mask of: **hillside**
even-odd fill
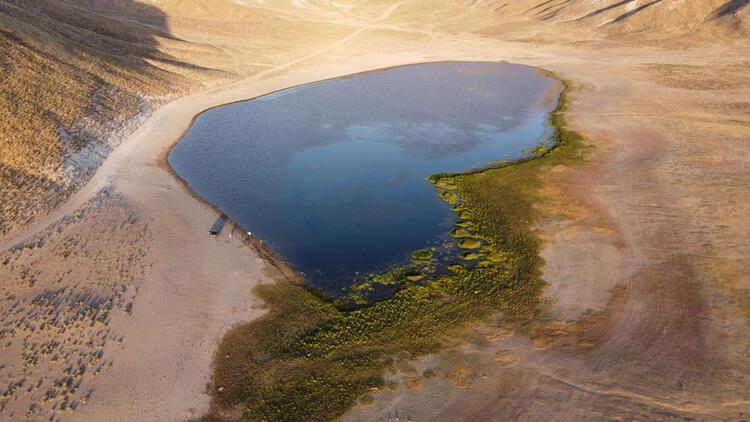
[[[54,1],[2,1],[0,5],[0,36],[3,83],[0,87],[0,148],[0,196],[4,197],[0,219],[0,233],[6,233],[12,225],[28,222],[34,215],[54,208],[82,183],[98,166],[128,128],[148,112],[152,100],[189,85],[188,75],[195,67],[159,51],[157,44],[170,37],[164,16],[157,8],[140,6],[144,21],[114,19],[101,11]],[[154,63],[169,65],[173,70],[158,67]]]
[[[218,10],[194,1],[192,8],[177,1],[173,7],[176,16],[168,18],[164,10],[152,5],[130,0],[112,2],[91,0],[1,0],[0,5],[0,64],[3,82],[0,89],[0,195],[3,199],[0,211],[0,235],[54,209],[89,178],[113,148],[149,114],[152,109],[170,98],[208,83],[225,81],[255,73],[315,41],[319,36],[302,38],[302,34],[318,28],[316,24],[291,23],[284,33],[273,33],[284,22],[267,14],[228,4]],[[215,19],[218,11],[228,13],[234,20],[219,26],[206,22]],[[192,38],[189,42],[173,34],[170,27],[170,20],[178,21],[183,34]],[[271,50],[259,47],[270,42],[277,44]],[[233,53],[246,47],[241,60]],[[336,28],[317,31],[336,34]]]

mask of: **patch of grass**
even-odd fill
[[[474,252],[464,252],[460,254],[460,257],[465,260],[470,261],[476,260],[482,257],[482,255],[478,253]]]
[[[466,268],[464,265],[455,263],[453,264],[448,265],[448,270],[452,272],[458,272],[466,270]]]
[[[452,237],[457,238],[464,238],[471,237],[472,235],[469,231],[463,228],[457,228],[453,230],[450,233]]]
[[[410,281],[418,281],[423,279],[424,277],[423,275],[418,273],[414,273],[406,276],[406,279]]]
[[[547,147],[534,158],[468,174],[440,174],[429,178],[438,186],[450,186],[462,203],[461,219],[472,221],[464,230],[486,242],[480,251],[464,251],[464,258],[485,259],[469,269],[460,264],[451,264],[448,274],[434,274],[417,282],[405,283],[411,273],[408,266],[371,276],[372,280],[399,286],[389,299],[345,309],[320,299],[303,287],[279,283],[259,287],[256,292],[269,305],[269,313],[260,319],[232,330],[221,342],[215,360],[212,412],[205,420],[237,419],[233,415],[247,421],[301,421],[334,419],[343,414],[360,399],[388,386],[383,377],[385,370],[397,361],[435,352],[458,337],[464,326],[500,313],[509,321],[522,322],[534,319],[538,314],[539,298],[543,288],[539,242],[531,230],[538,213],[533,206],[542,183],[538,175],[550,166],[574,164],[580,160],[583,147],[581,136],[566,128],[563,114],[568,105],[567,87],[557,109],[549,118],[556,131],[552,140],[554,148]],[[372,288],[372,283],[362,283],[360,293]],[[414,259],[426,258],[426,252],[416,251]]]
[[[458,202],[458,196],[454,191],[446,190],[447,191],[443,191],[440,195],[442,199],[446,202],[451,205],[456,205]]]
[[[482,244],[479,240],[475,239],[463,239],[458,242],[459,247],[465,249],[479,249],[482,245]]]
[[[418,261],[431,260],[433,257],[433,250],[431,249],[419,249],[421,250],[414,251],[411,256],[413,260],[420,260]]]
[[[462,211],[458,213],[458,218],[462,220],[469,220],[473,219],[474,215],[472,212],[468,211]]]

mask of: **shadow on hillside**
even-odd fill
[[[653,1],[637,7],[634,9],[623,14],[613,20],[608,24],[615,24],[623,21],[648,8],[653,6],[661,2],[663,0],[653,0]]]
[[[623,0],[618,2],[591,12],[580,18],[578,20],[589,18],[603,13],[608,11],[625,5],[634,1],[635,0]]]
[[[13,32],[22,39],[29,38],[48,43],[58,44],[62,49],[72,52],[88,52],[118,64],[125,64],[131,67],[148,66],[147,60],[155,60],[188,68],[201,68],[178,60],[158,50],[159,38],[177,40],[170,32],[166,15],[157,7],[132,0],[111,1],[89,0],[0,0],[0,20],[8,22],[11,32],[3,31],[7,34]],[[20,25],[13,25],[15,20]]]
[[[711,14],[713,18],[720,18],[733,15],[743,9],[750,4],[750,0],[732,0],[718,8]]]
[[[162,95],[174,85],[191,83],[181,70],[201,70],[206,69],[179,60],[161,50],[165,43],[181,43],[171,33],[167,17],[158,7],[133,0],[0,0],[0,197],[9,199],[0,204],[0,238],[13,227],[19,227],[52,210],[89,178],[134,121],[150,107],[145,97]]]

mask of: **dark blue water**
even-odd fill
[[[552,133],[546,122],[558,94],[557,84],[532,68],[511,64],[457,62],[413,65],[374,72],[289,89],[249,101],[223,106],[202,114],[168,157],[173,168],[198,194],[271,246],[311,283],[335,293],[350,285],[358,273],[377,271],[408,261],[409,252],[440,242],[450,230],[455,218],[449,206],[440,200],[434,187],[424,178],[438,172],[455,172],[485,166],[496,160],[518,158]]]

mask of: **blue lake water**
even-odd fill
[[[526,66],[494,63],[454,62],[404,66],[306,85],[207,111],[199,117],[168,157],[169,163],[197,194],[215,205],[258,238],[268,243],[312,284],[334,293],[348,287],[359,274],[378,271],[407,262],[410,252],[443,242],[456,218],[425,177],[435,173],[465,171],[489,165],[496,160],[518,158],[552,133],[546,118],[555,105],[560,89],[555,81]]]

